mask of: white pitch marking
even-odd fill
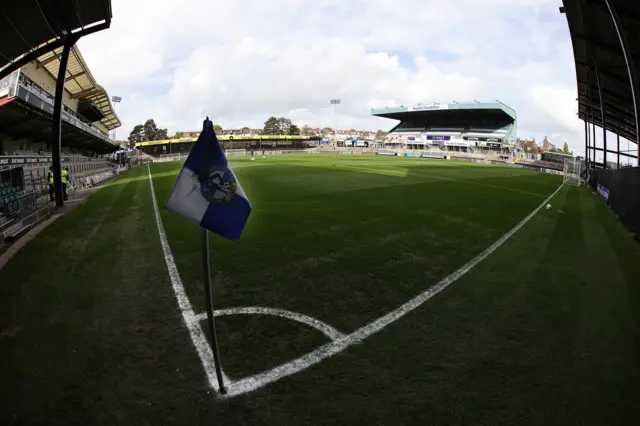
[[[148,175],[154,210],[157,227],[164,256],[167,268],[173,289],[185,323],[189,331],[191,339],[200,359],[208,379],[210,385],[214,390],[219,391],[219,387],[215,373],[215,364],[211,348],[198,321],[194,321],[195,314],[187,296],[174,260],[164,229],[158,208],[152,177],[148,165]],[[231,383],[223,372],[223,380],[228,387]]]
[[[256,390],[268,384],[306,369],[333,355],[338,353],[355,344],[360,342],[411,312],[439,293],[468,272],[502,245],[531,219],[552,198],[557,194],[564,185],[563,183],[531,213],[513,228],[482,252],[451,274],[436,284],[399,307],[385,315],[344,337],[324,345],[294,360],[276,367],[270,370],[237,381],[230,385],[226,397],[232,397]]]
[[[333,327],[319,320],[309,316],[295,312],[279,309],[263,307],[238,307],[216,310],[213,317],[231,315],[270,315],[280,317],[298,322],[309,326],[319,331],[332,340],[337,340],[346,336]],[[201,321],[207,318],[207,313],[202,313],[195,316],[196,321]]]

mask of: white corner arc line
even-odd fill
[[[185,323],[188,329],[191,339],[200,359],[210,385],[214,390],[219,391],[219,387],[215,373],[215,365],[213,353],[199,322],[194,321],[195,314],[187,296],[176,266],[164,229],[157,204],[154,187],[149,164],[148,166],[148,175],[154,210],[157,227],[167,269],[174,292]],[[231,383],[227,376],[223,372],[223,379],[228,387]]]
[[[233,308],[220,309],[214,311],[214,317],[232,315],[268,315],[275,316],[298,322],[306,325],[319,331],[332,340],[337,340],[346,336],[333,327],[315,318],[299,313],[282,309],[263,307],[235,307]],[[207,313],[202,313],[195,316],[195,321],[201,321],[207,318]]]
[[[533,218],[542,207],[559,192],[564,185],[563,183],[535,209],[520,222],[486,249],[457,270],[417,296],[392,311],[344,337],[324,345],[296,359],[267,371],[239,380],[230,385],[226,397],[232,397],[256,390],[268,384],[306,369],[333,355],[338,353],[353,345],[358,343],[389,325],[414,310],[439,293],[468,272],[502,245],[529,221]]]

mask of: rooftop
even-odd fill
[[[633,101],[625,59],[623,55],[617,31],[605,2],[578,0],[563,0],[564,8],[568,23],[572,41],[576,71],[579,107],[578,112],[579,118],[599,126],[606,125],[607,129],[631,141],[637,141],[637,136]],[[619,17],[621,30],[627,34],[626,38],[635,69],[636,81],[640,76],[640,41],[637,28],[640,28],[640,3],[636,0],[608,0],[615,8]],[[603,106],[601,110],[596,69],[598,70]]]
[[[6,0],[1,3],[4,23],[0,28],[0,79],[32,61],[37,61],[38,66],[45,68],[56,79],[65,37],[66,34],[86,35],[109,27],[112,15],[110,0],[33,0],[29,1],[15,0]],[[70,56],[66,77],[65,88],[74,98],[93,102],[105,117],[100,122],[109,130],[120,126],[120,121],[114,112],[107,93],[94,79],[77,47],[74,46]]]
[[[74,99],[91,101],[96,105],[104,116],[100,121],[109,131],[121,126],[120,120],[115,113],[108,94],[104,88],[97,83],[86,63],[77,45],[74,45],[70,53],[66,74],[65,88]],[[38,67],[43,67],[52,75],[54,79],[57,78],[60,61],[60,55],[62,51],[62,46],[52,51],[45,54],[36,59]]]
[[[447,111],[486,112],[501,112],[514,121],[517,120],[516,111],[499,101],[491,102],[474,102],[433,103],[429,103],[410,105],[405,105],[375,109],[371,109],[371,115],[375,116],[400,120],[404,120],[419,116],[424,117],[424,115],[433,112],[441,113]]]

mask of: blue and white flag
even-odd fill
[[[250,203],[228,162],[213,129],[213,123],[207,118],[204,122],[203,130],[193,147],[178,177],[175,185],[166,203],[167,209],[186,218],[195,223],[225,238],[238,241],[251,211]]]

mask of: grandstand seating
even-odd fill
[[[0,223],[0,229],[7,218],[22,217],[23,212],[28,213],[29,208],[24,207],[42,208],[49,204],[49,193],[47,177],[51,163],[26,163],[19,166],[22,170],[22,177],[20,181],[21,190],[11,186],[6,182],[0,183],[0,215],[3,219]],[[65,160],[62,164],[62,168],[69,168],[71,183],[76,183],[78,187],[84,188],[96,185],[116,174],[116,165],[104,158],[89,157],[79,154],[63,153],[62,155]],[[32,151],[23,150],[15,153],[19,156],[36,157],[50,157],[52,153],[40,151],[34,155]],[[10,170],[13,166],[1,166],[0,170]]]
[[[415,122],[408,123],[401,123],[388,134],[386,144],[404,144],[409,149],[431,149],[445,145],[448,152],[454,152],[465,151],[471,154],[477,150],[494,150],[499,153],[510,156],[510,152],[501,152],[510,149],[509,145],[503,145],[499,147],[485,145],[486,142],[477,141],[498,142],[503,142],[512,131],[513,125],[509,124],[482,123],[466,124],[446,123],[435,125],[425,126],[421,128],[417,127]],[[435,138],[429,138],[429,136],[449,136],[448,142]]]
[[[508,134],[511,129],[512,125],[510,124],[506,125],[492,124],[484,124],[482,125],[474,125],[469,127],[466,133],[471,134],[494,135],[503,137]]]
[[[10,217],[18,213],[23,206],[23,201],[21,197],[21,192],[20,188],[15,187],[11,186],[6,182],[0,182],[0,212]]]

